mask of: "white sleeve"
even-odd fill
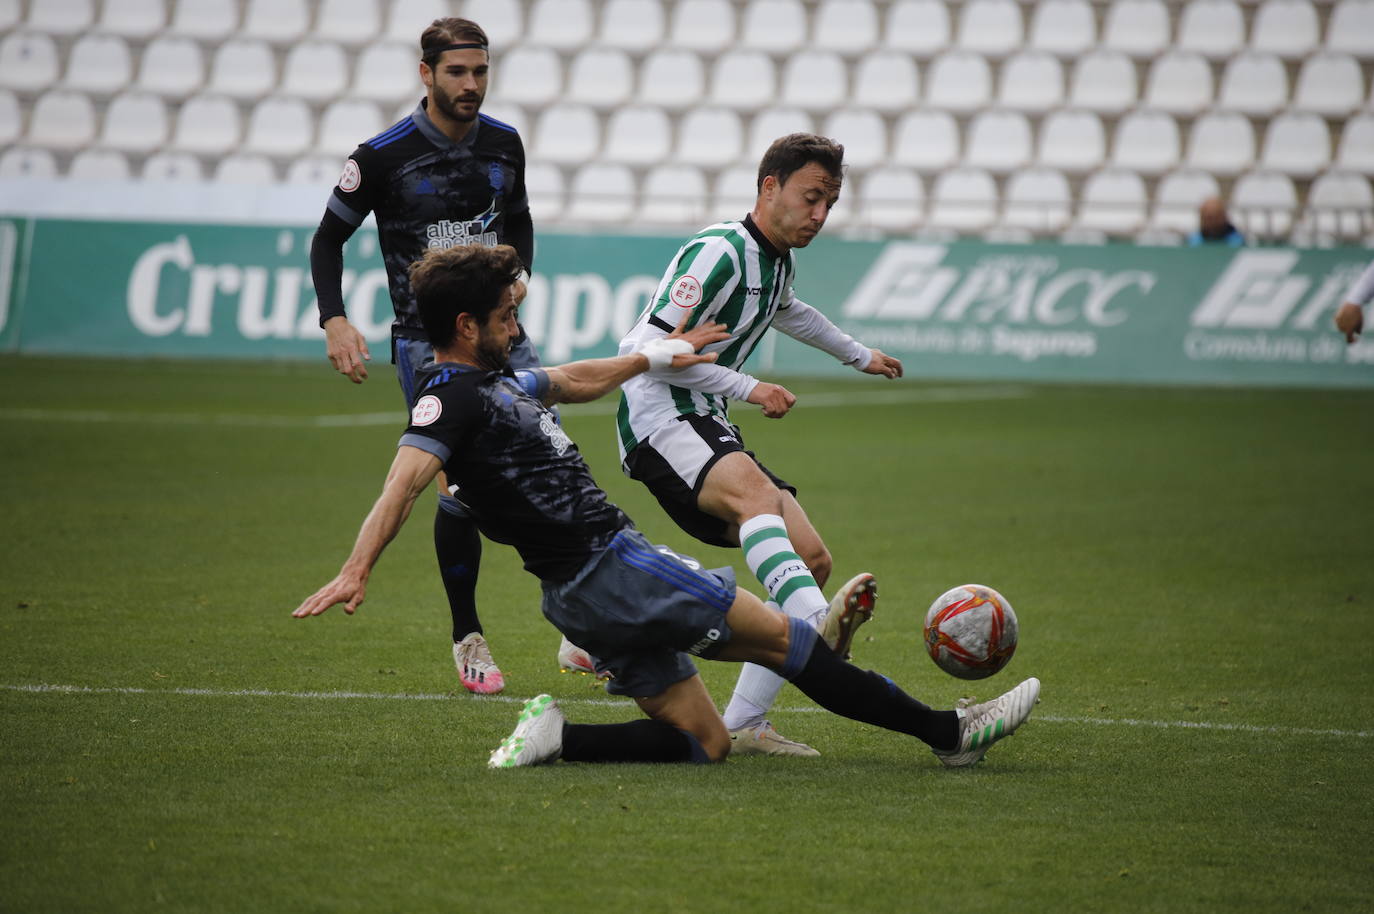
[[[1345,301],[1365,306],[1374,296],[1374,261],[1370,264],[1352,286],[1345,296]]]
[[[645,372],[643,376],[664,383],[743,401],[750,395],[759,382],[754,377],[714,363],[702,363],[681,369],[667,368]],[[619,349],[620,355],[636,352],[648,341],[666,337],[669,332],[645,320],[638,325],[622,339]],[[705,351],[711,351],[709,346]]]
[[[779,309],[773,319],[773,325],[791,337],[826,352],[845,364],[862,371],[867,368],[872,357],[872,350],[842,331],[818,310],[798,299],[794,298],[789,306]]]

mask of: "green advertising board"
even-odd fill
[[[1363,249],[1189,248],[865,241],[826,238],[798,252],[797,296],[821,309],[850,334],[903,360],[911,376],[935,378],[1271,385],[1374,386],[1374,338],[1348,347],[1332,328],[1331,315],[1371,254]],[[311,228],[0,219],[0,351],[76,355],[324,359],[308,262]],[[653,292],[682,238],[542,233],[522,320],[548,363],[610,354]],[[375,231],[361,230],[348,245],[343,290],[351,319],[383,353],[392,311]],[[819,374],[848,371],[825,355],[772,333],[756,357],[758,373]]]

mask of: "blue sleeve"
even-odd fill
[[[533,398],[542,402],[549,388],[549,379],[546,371],[541,368],[527,368],[514,371],[514,376],[517,383],[524,392]]]

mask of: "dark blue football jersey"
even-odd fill
[[[505,242],[506,218],[529,210],[525,185],[525,157],[521,139],[513,127],[482,114],[462,141],[455,143],[429,120],[423,100],[411,115],[359,146],[349,158],[329,201],[328,209],[351,226],[359,226],[370,211],[375,214],[380,245],[396,316],[393,326],[394,334],[412,339],[425,339],[408,278],[408,267],[428,249],[475,243],[493,246]]]
[[[399,443],[427,451],[440,459],[456,497],[476,519],[479,529],[489,539],[517,547],[526,569],[546,582],[570,580],[592,556],[607,547],[618,531],[634,525],[596,484],[579,451],[548,408],[538,399],[547,385],[547,377],[541,369],[497,372],[451,363],[441,363],[419,372],[410,423]]]

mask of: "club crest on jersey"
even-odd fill
[[[489,168],[489,183],[494,193],[500,193],[504,185],[505,179],[505,174],[503,169],[499,163],[493,162]]]
[[[361,175],[357,162],[350,157],[346,162],[338,182],[340,189],[350,193],[356,191],[361,185]]]
[[[701,284],[693,277],[685,274],[674,283],[669,293],[669,297],[672,302],[680,307],[689,309],[694,307],[701,302],[703,294]]]
[[[442,403],[436,396],[426,395],[416,402],[411,414],[411,425],[418,427],[428,426],[440,417],[442,410]]]
[[[563,456],[571,445],[571,439],[551,415],[546,414],[540,417],[540,430],[548,436],[552,445],[559,456]]]

